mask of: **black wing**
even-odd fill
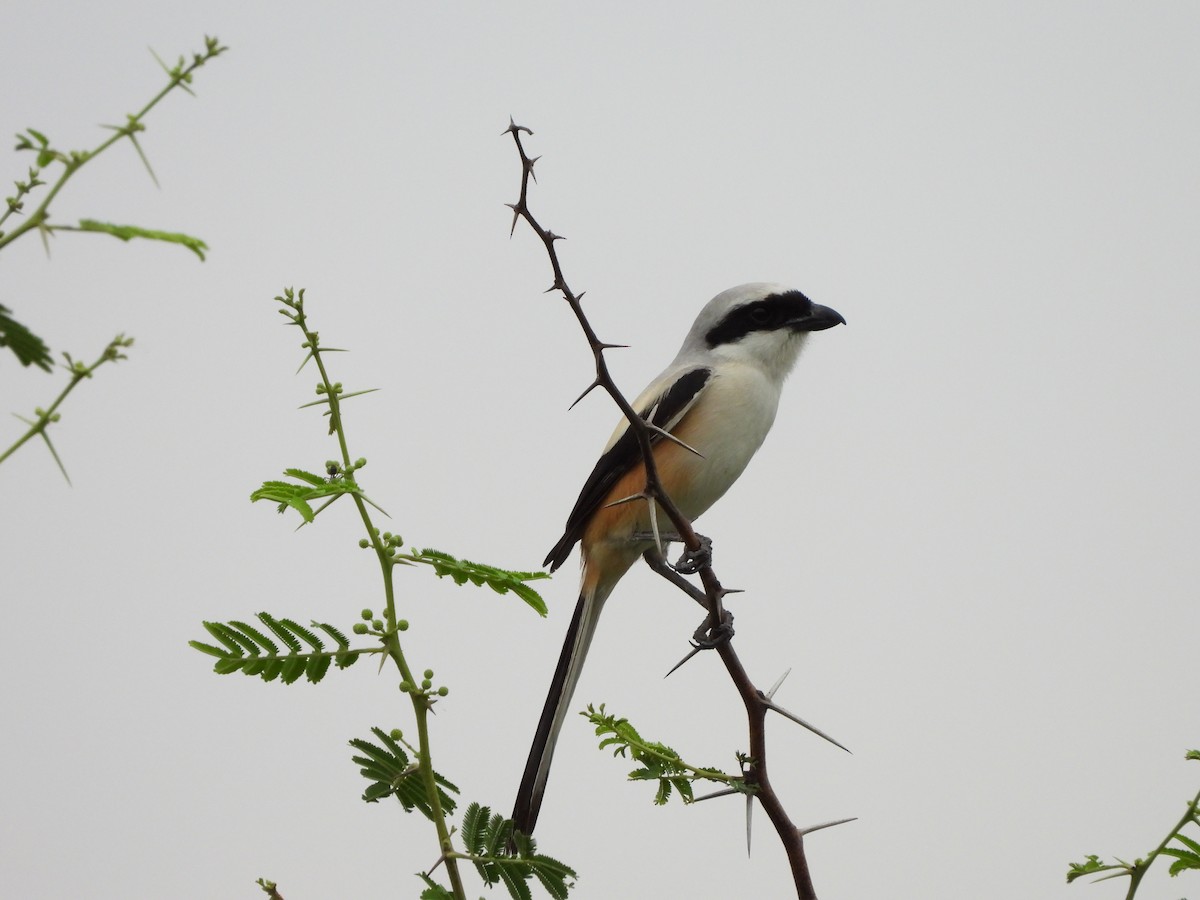
[[[617,481],[640,461],[641,455],[635,435],[627,428],[609,450],[602,455],[584,485],[567,521],[564,534],[551,550],[543,563],[554,571],[564,562],[582,536],[586,525]],[[639,413],[653,424],[667,431],[674,426],[683,412],[693,403],[712,377],[711,368],[699,367],[682,374],[667,391]],[[653,433],[650,437],[652,443],[662,440],[661,436]]]

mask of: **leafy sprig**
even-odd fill
[[[375,739],[353,739],[354,761],[370,783],[362,798],[369,803],[394,795],[406,811],[418,810],[434,823],[450,888],[434,883],[429,872],[419,874],[426,886],[422,897],[466,899],[458,860],[470,860],[489,884],[504,883],[515,898],[529,897],[529,882],[536,879],[556,898],[565,898],[571,870],[558,861],[536,854],[531,843],[518,836],[511,854],[506,846],[513,827],[502,820],[463,822],[467,853],[455,852],[448,816],[455,810],[457,788],[433,768],[429,724],[429,711],[450,692],[446,686],[435,686],[432,668],[416,675],[401,640],[410,623],[397,614],[394,573],[397,566],[422,566],[459,584],[483,585],[500,594],[513,593],[544,616],[546,604],[527,582],[549,577],[544,573],[510,570],[462,559],[436,549],[406,550],[401,536],[374,526],[369,507],[382,511],[367,496],[357,477],[367,460],[351,456],[343,416],[343,401],[371,391],[348,392],[329,375],[323,354],[336,351],[322,345],[319,334],[309,326],[303,291],[286,290],[277,299],[289,324],[303,332],[305,355],[298,372],[311,361],[318,370],[317,399],[304,407],[321,406],[337,445],[337,457],[326,461],[322,474],[295,467],[285,470],[286,480],[268,480],[251,494],[251,501],[266,500],[277,504],[279,512],[295,509],[305,526],[342,497],[350,497],[367,534],[358,544],[375,554],[382,576],[385,604],[378,617],[373,609],[364,609],[352,632],[377,639],[379,646],[370,649],[350,648],[348,639],[332,626],[314,622],[310,630],[291,620],[259,614],[267,632],[245,622],[203,623],[218,644],[191,641],[193,648],[217,658],[217,672],[238,672],[291,683],[307,673],[310,681],[320,681],[333,663],[344,668],[364,653],[376,653],[393,662],[400,674],[399,688],[411,701],[416,723],[416,740],[410,744],[399,730],[371,729]],[[337,641],[338,650],[326,650],[318,630]]]
[[[205,36],[203,51],[193,54],[189,62],[181,56],[173,68],[159,61],[168,76],[168,83],[136,113],[126,115],[122,126],[104,126],[115,133],[89,150],[59,150],[45,133],[31,127],[17,135],[16,150],[34,153],[36,165],[29,168],[27,178],[15,181],[15,193],[7,198],[0,212],[0,230],[13,218],[24,216],[27,201],[40,188],[49,188],[35,209],[11,231],[0,231],[0,250],[34,229],[38,231],[49,254],[48,236],[55,231],[80,231],[106,233],[125,241],[138,238],[181,244],[203,260],[207,246],[201,239],[179,232],[147,229],[132,225],[118,225],[84,218],[76,225],[50,224],[50,206],[76,172],[115,144],[127,138],[157,185],[157,180],[136,134],[145,130],[144,117],[176,87],[189,93],[194,71],[227,50],[216,37]],[[83,378],[90,378],[99,364],[124,358],[119,349],[128,347],[133,341],[120,334],[106,349],[103,357],[91,366],[76,363],[65,354],[71,378],[67,386],[47,409],[37,409],[33,421],[19,416],[30,428],[0,455],[0,464],[32,437],[41,435],[65,478],[67,473],[45,430],[49,424],[58,421],[57,407]],[[47,342],[13,317],[11,310],[0,305],[0,347],[8,347],[22,366],[36,366],[47,372],[53,371],[53,360]],[[57,167],[56,177],[46,174],[47,167]]]
[[[530,882],[536,880],[551,897],[560,900],[567,897],[577,875],[571,867],[556,859],[537,852],[535,841],[526,835],[514,832],[512,822],[478,803],[471,803],[463,815],[461,835],[464,851],[453,855],[473,863],[479,876],[489,886],[503,883],[513,900],[532,900]],[[439,887],[426,877],[427,884],[432,888]],[[435,893],[431,897],[441,896]]]
[[[78,226],[49,225],[49,206],[73,175],[89,162],[122,140],[127,139],[138,154],[155,184],[158,180],[136,135],[146,130],[144,119],[159,102],[176,88],[192,93],[190,86],[194,72],[209,61],[227,50],[216,37],[205,36],[203,52],[193,53],[190,62],[181,55],[175,66],[169,67],[159,58],[160,64],[168,76],[168,83],[136,113],[126,115],[124,124],[103,126],[114,133],[92,149],[64,151],[56,147],[45,133],[32,128],[17,134],[16,150],[35,153],[36,167],[30,168],[28,180],[15,182],[16,194],[6,199],[5,209],[0,215],[0,227],[12,216],[23,214],[25,198],[37,188],[49,184],[41,179],[47,166],[58,165],[62,168],[41,203],[20,225],[7,233],[0,231],[0,250],[31,230],[39,230],[45,242],[49,233],[58,230],[104,231],[115,234],[114,229],[134,229],[141,232],[136,226],[102,226],[92,220],[82,220]],[[135,236],[181,243],[196,251],[194,237],[182,242],[176,232],[146,232]]]
[[[597,707],[590,705],[582,714],[595,728],[595,734],[601,738],[599,749],[612,749],[614,757],[628,757],[640,765],[627,775],[630,780],[657,781],[654,803],[659,806],[667,803],[673,792],[677,792],[685,803],[694,802],[693,783],[699,781],[715,782],[738,791],[748,790],[740,776],[726,773],[718,769],[693,766],[682,759],[678,753],[669,746],[643,738],[628,720],[607,713],[604,703]]]
[[[351,759],[360,767],[360,773],[371,783],[361,796],[365,802],[374,803],[389,796],[395,796],[406,812],[417,810],[430,819],[434,819],[434,810],[426,795],[420,766],[410,761],[410,755],[402,745],[403,733],[397,729],[387,732],[375,726],[371,729],[379,744],[363,739],[352,739],[349,744],[360,752]],[[450,794],[459,794],[459,788],[435,771],[433,778],[437,785],[441,809],[448,814],[454,811],[458,801]],[[410,745],[408,751],[416,752]]]
[[[1187,804],[1185,812],[1168,835],[1146,857],[1136,859],[1131,863],[1119,858],[1113,863],[1107,863],[1095,855],[1088,855],[1082,863],[1071,863],[1066,877],[1068,883],[1086,875],[1101,875],[1094,882],[1124,877],[1131,878],[1125,900],[1134,898],[1144,876],[1159,856],[1167,856],[1175,860],[1168,869],[1169,874],[1173,877],[1186,870],[1200,869],[1200,841],[1183,833],[1183,829],[1190,825],[1200,826],[1200,791]],[[1189,760],[1200,760],[1200,750],[1188,750],[1184,757]]]

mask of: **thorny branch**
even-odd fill
[[[708,559],[699,569],[703,594],[681,578],[670,578],[708,609],[707,632],[742,699],[747,712],[750,748],[743,778],[770,818],[787,853],[799,900],[817,900],[804,850],[803,837],[806,831],[792,823],[768,777],[765,720],[768,709],[778,709],[768,695],[756,688],[742,665],[727,634],[721,636],[726,617],[721,601],[724,595],[732,592],[722,587]],[[521,161],[522,171],[519,200],[509,206],[513,211],[512,232],[523,218],[544,244],[554,276],[549,292],[559,290],[574,314],[591,348],[597,375],[580,398],[599,386],[609,395],[627,419],[641,451],[646,471],[646,484],[638,498],[652,505],[656,503],[668,516],[680,541],[691,552],[701,551],[701,542],[688,519],[681,513],[661,484],[651,447],[652,427],[638,414],[617,387],[608,370],[603,351],[621,346],[600,341],[582,309],[583,292],[576,294],[567,285],[554,244],[563,238],[540,225],[528,208],[528,191],[538,157],[529,158],[522,142],[522,133],[532,135],[532,131],[511,121],[504,133],[512,135]],[[650,551],[646,560],[664,576],[668,570],[660,554]]]

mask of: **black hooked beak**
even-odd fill
[[[803,332],[808,332],[824,330],[840,324],[846,324],[845,320],[841,314],[831,308],[816,304],[812,304],[808,313],[792,320],[789,325],[794,331]]]

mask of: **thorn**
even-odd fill
[[[600,342],[596,345],[598,350],[621,349],[628,349],[630,345],[624,345],[604,342]]]
[[[648,430],[680,446],[684,449],[690,452],[699,458],[704,459],[703,454],[671,433],[648,421],[644,423]]]
[[[547,230],[546,235],[546,240],[551,243],[561,240],[565,240],[567,238],[564,236],[555,234],[554,232]]]
[[[519,204],[504,204],[508,207],[513,210],[513,219],[510,231],[510,239],[515,233],[515,229],[519,221],[520,215],[520,209]]]
[[[770,700],[788,676],[792,670],[791,667],[784,672],[770,689],[766,693],[766,698]]]
[[[640,500],[648,500],[649,498],[643,491],[635,494],[616,500],[606,504],[605,509],[621,505]]]
[[[682,659],[677,663],[664,675],[664,679],[668,677],[699,653],[701,652],[701,647],[693,645],[691,651]]]
[[[582,392],[570,406],[568,412],[572,409],[581,401],[593,390],[602,385],[598,378],[596,379]]]
[[[658,527],[656,509],[657,505],[652,499],[648,504],[649,514],[651,526],[657,551],[661,556],[663,553],[663,546],[661,536]]]
[[[798,834],[802,837],[817,831],[827,828],[856,821],[858,817],[851,817],[827,822],[797,830]]]
[[[732,794],[741,793],[738,789],[731,787],[698,797],[693,797],[692,803],[699,802],[706,800],[713,799]]]
[[[165,72],[170,76],[171,71],[164,62],[154,50],[151,46],[146,49],[148,49]]]
[[[751,829],[752,819],[753,799],[753,795],[747,795],[746,800],[746,826],[747,848],[748,858],[751,853]]]
[[[766,697],[760,694],[760,699],[767,708],[772,710],[794,722],[820,737],[849,753],[849,749],[835,739],[828,735],[809,723],[779,706],[774,703]]]
[[[538,156],[539,157],[530,158],[525,164],[525,171],[527,171],[531,179],[537,184],[537,177],[534,171],[534,164],[542,157]]]
[[[52,443],[49,436],[43,428],[40,434],[62,474],[68,485],[71,486],[71,481],[63,463]]]
[[[131,132],[128,136],[156,187],[161,187],[147,157],[136,138]]]

